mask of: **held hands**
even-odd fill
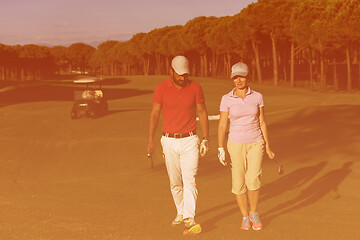
[[[219,147],[218,150],[218,158],[220,162],[223,166],[226,166],[227,164],[225,160],[225,151],[223,147]]]
[[[200,150],[199,148],[200,155],[201,157],[205,156],[206,152],[207,153],[209,149],[209,140],[205,139],[203,139],[200,144]]]

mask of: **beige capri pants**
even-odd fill
[[[262,173],[262,161],[264,153],[264,140],[253,143],[245,144],[241,144],[228,141],[227,145],[228,151],[230,155],[232,166],[232,193],[239,195],[247,192],[247,190],[258,190],[261,186],[260,178]]]

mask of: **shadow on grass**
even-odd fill
[[[100,118],[110,115],[116,114],[119,113],[128,112],[141,111],[141,109],[122,109],[120,110],[110,110],[106,113],[95,118],[98,118],[96,119]]]
[[[326,165],[326,162],[321,162],[312,166],[304,167],[300,169],[294,171],[271,183],[265,185],[261,188],[260,199],[260,203],[269,199],[278,197],[280,195],[286,193],[286,192],[300,187],[313,179],[317,173],[323,169]],[[230,201],[213,207],[197,214],[197,216],[204,215],[220,209],[229,207],[233,205],[233,208],[227,210],[215,216],[208,220],[203,223],[204,227],[210,231],[215,228],[216,222],[223,218],[227,217],[234,214],[240,214],[239,209],[235,200]],[[264,220],[267,221],[267,219]]]
[[[271,183],[265,185],[261,187],[260,202],[268,200],[272,198],[277,197],[287,192],[298,188],[307,183],[312,179],[326,166],[327,162],[323,161],[314,165],[301,168],[294,171],[290,173]]]
[[[97,78],[93,76],[84,76],[80,77],[76,75],[72,75],[66,76],[66,75],[60,77],[42,81],[41,80],[25,82],[22,82],[22,84],[30,83],[31,84],[33,82],[44,83],[48,83],[65,84],[72,84],[73,80],[77,79],[88,78]],[[103,86],[110,85],[118,85],[125,84],[130,82],[132,81],[126,78],[122,78],[116,77],[112,78],[108,77],[109,78],[103,78],[101,82],[101,83]],[[9,81],[6,81],[8,86],[10,84],[16,85],[20,82]],[[2,86],[2,84],[0,84],[0,89]]]
[[[5,91],[0,92],[0,107],[16,104],[22,103],[44,101],[73,101],[73,97],[74,95],[73,91],[74,89],[72,85],[62,83],[58,82],[46,83],[35,83],[33,82],[31,86],[29,82],[29,84],[24,86],[18,87],[12,87]],[[104,96],[106,100],[112,100],[121,99],[143,95],[152,93],[152,91],[129,88],[119,89],[121,88],[110,88],[106,87],[108,88],[103,88]],[[113,85],[111,81],[119,81],[115,79],[110,79],[108,83],[105,81],[106,84]]]
[[[355,162],[349,161],[345,163],[344,162],[343,166],[337,169],[330,171],[317,179],[312,183],[305,189],[300,192],[298,196],[285,202],[281,203],[273,208],[263,213],[263,221],[266,225],[277,216],[291,212],[308,206],[318,201],[330,193],[333,193],[332,196],[335,201],[341,197],[338,191],[338,187],[343,181],[352,171],[351,166]]]
[[[308,206],[320,200],[328,194],[333,192],[333,199],[336,200],[341,197],[338,191],[338,187],[351,172],[351,167],[354,162],[348,161],[339,168],[331,171],[316,179],[306,188],[300,192],[298,196],[285,202],[281,203],[273,208],[263,213],[260,213],[264,226],[266,226],[276,217]],[[261,202],[274,198],[291,190],[301,188],[299,187],[311,181],[319,171],[325,167],[326,162],[321,162],[312,166],[305,167],[294,171],[286,175],[280,179],[264,186],[261,190]],[[233,207],[224,211],[205,221],[202,224],[207,231],[211,231],[215,229],[216,223],[220,220],[234,214],[241,214],[235,200],[233,200],[213,207],[204,211],[198,213],[197,216],[205,215],[223,208]]]
[[[102,81],[102,85],[104,86],[111,85],[116,85],[125,84],[131,82],[129,79],[123,78],[106,78]]]
[[[318,161],[334,154],[341,155],[347,159],[355,157],[359,154],[359,149],[354,147],[354,143],[360,134],[360,128],[358,127],[360,116],[360,106],[344,105],[330,106],[308,108],[300,111],[293,117],[284,121],[273,124],[268,127],[270,134],[271,144],[273,149],[276,153],[279,160],[283,162],[290,161]]]
[[[141,109],[123,109],[119,110],[109,110],[107,115],[109,115],[119,113],[128,112],[141,111]]]

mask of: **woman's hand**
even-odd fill
[[[266,152],[269,158],[272,159],[275,157],[275,153],[272,151],[268,145],[266,145]]]

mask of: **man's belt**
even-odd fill
[[[191,131],[186,133],[169,133],[163,132],[162,135],[167,137],[174,138],[178,139],[187,137],[191,136],[196,135],[196,130]]]

